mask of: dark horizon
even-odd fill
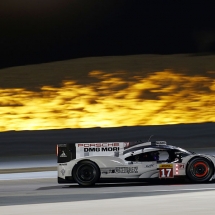
[[[214,6],[213,2],[208,3],[202,2],[188,3],[184,1],[177,2],[169,1],[131,1],[127,0],[119,1],[102,1],[93,0],[89,1],[83,0],[65,1],[49,0],[45,1],[39,0],[34,0],[30,2],[27,0],[21,0],[12,2],[1,1],[0,6],[0,11],[1,17],[0,22],[1,32],[0,36],[1,56],[0,68],[31,64],[35,64],[56,61],[76,58],[98,56],[145,54],[175,54],[182,53],[211,54],[215,54],[215,19]]]

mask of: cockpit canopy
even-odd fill
[[[165,141],[158,141],[154,142],[147,142],[136,145],[126,149],[123,153],[125,161],[139,162],[150,161],[165,161],[170,162],[175,161],[177,157],[183,157],[191,154],[191,153],[178,147],[167,145]]]

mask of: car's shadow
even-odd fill
[[[44,190],[61,189],[71,189],[71,188],[75,189],[76,188],[81,189],[85,188],[84,189],[88,188],[89,189],[104,188],[111,187],[109,188],[116,187],[129,187],[146,186],[150,186],[169,185],[179,185],[177,186],[183,185],[187,185],[194,184],[186,180],[153,180],[155,181],[139,182],[117,182],[119,183],[113,182],[115,183],[110,182],[98,183],[93,186],[89,186],[85,187],[86,186],[81,186],[76,183],[67,184],[63,185],[61,184],[54,186],[41,187],[36,190]]]

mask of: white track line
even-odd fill
[[[35,179],[52,178],[56,178],[57,180],[57,171],[46,171],[42,172],[34,172],[18,173],[2,174],[0,174],[0,181],[5,180],[13,180],[30,179]]]
[[[171,214],[177,215],[186,214],[193,215],[214,214],[215,208],[214,200],[215,196],[215,191],[208,191],[206,192],[185,193],[165,195],[125,198],[82,201],[70,202],[68,199],[68,202],[59,202],[51,203],[33,204],[6,206],[0,206],[0,214],[9,215],[18,215],[16,214],[29,215],[27,214],[36,215],[40,214],[53,215],[71,214],[82,215],[101,215],[99,214],[106,215],[114,214],[123,215],[143,214],[152,215],[173,215]]]

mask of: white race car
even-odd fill
[[[134,181],[153,179],[157,178],[164,179],[182,177],[188,178],[190,181],[199,183],[202,182],[207,182],[214,179],[215,161],[215,157],[210,155],[197,154],[175,146],[167,145],[165,141],[157,141],[153,142],[144,142],[140,143],[118,142],[92,143],[82,143],[60,144],[57,145],[58,166],[58,183],[71,183],[76,182],[80,185],[85,186],[91,186],[98,182],[107,181],[133,180]]]

